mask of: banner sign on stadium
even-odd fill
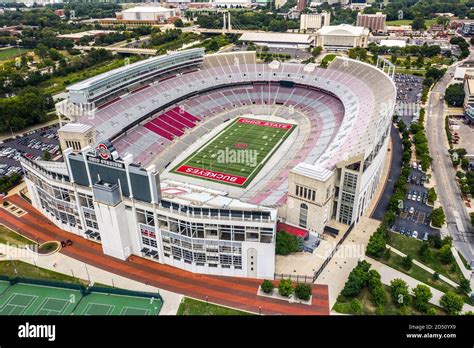
[[[176,169],[177,172],[190,175],[208,179],[227,183],[232,184],[242,185],[246,182],[247,178],[230,174],[219,172],[214,171],[190,166],[183,165]]]
[[[117,168],[124,169],[124,164],[120,162],[117,162],[113,159],[109,146],[103,143],[99,143],[93,152],[93,155],[89,156],[87,156],[87,160],[90,162],[96,163],[108,166]]]
[[[285,129],[289,129],[293,128],[294,125],[290,124],[281,123],[252,119],[240,118],[237,123],[242,123],[252,125],[275,128]]]

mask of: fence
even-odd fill
[[[353,222],[350,226],[339,241],[336,246],[332,251],[331,253],[326,259],[317,271],[315,272],[313,277],[312,278],[314,283],[319,276],[323,271],[334,255],[338,250],[340,246],[345,240],[352,230],[355,224]]]
[[[302,275],[294,274],[279,274],[275,273],[274,276],[275,280],[284,279],[289,279],[298,283],[314,283],[313,276]]]

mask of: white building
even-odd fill
[[[224,7],[229,7],[234,6],[232,7],[239,6],[246,7],[250,7],[252,3],[252,0],[211,0],[211,3],[215,5],[215,6]]]
[[[399,47],[401,48],[406,47],[406,41],[404,40],[386,39],[384,39],[380,41],[380,46],[393,47]]]
[[[264,32],[256,32],[252,33],[245,33],[240,37],[239,41],[246,42],[253,42],[255,45],[279,48],[285,48],[306,49],[314,44],[314,39],[311,35],[303,34],[280,33]]]
[[[172,17],[176,17],[176,9],[172,8],[166,8],[158,6],[139,6],[127,9],[126,9],[121,12],[121,19],[124,21],[144,21],[163,22]]]
[[[325,11],[321,13],[313,13],[301,14],[300,19],[300,30],[317,30],[323,27],[323,26],[327,26],[330,25],[330,13]]]
[[[316,46],[321,46],[328,50],[345,50],[356,47],[367,47],[369,34],[369,29],[363,27],[359,27],[346,24],[340,24],[342,25],[330,26],[325,26],[318,30],[316,34]]]

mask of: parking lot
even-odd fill
[[[414,115],[419,115],[421,97],[423,86],[423,77],[401,74],[395,74],[394,81],[397,87],[396,112],[404,122],[408,125],[412,122]]]
[[[397,216],[395,222],[391,228],[394,232],[398,232],[405,235],[414,237],[425,241],[429,235],[435,235],[439,234],[438,230],[434,229],[430,227],[430,221],[429,217],[433,208],[427,205],[427,188],[423,186],[427,179],[425,173],[417,166],[419,165],[412,162],[411,171],[407,181],[408,187],[408,192],[403,202],[402,210],[399,216]]]
[[[21,172],[21,166],[19,162],[20,155],[24,155],[29,158],[34,159],[41,159],[46,151],[50,153],[52,158],[59,154],[59,144],[57,131],[59,126],[55,125],[29,132],[23,135],[19,135],[14,139],[8,139],[0,143],[0,177]]]
[[[453,137],[453,142],[456,148],[462,148],[466,149],[468,154],[474,154],[474,141],[472,141],[474,134],[474,125],[469,123],[464,117],[457,118],[453,117],[450,117],[449,122]]]

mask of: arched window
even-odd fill
[[[306,228],[307,227],[307,223],[308,207],[305,203],[302,203],[300,206],[300,212],[299,223],[300,227]]]

